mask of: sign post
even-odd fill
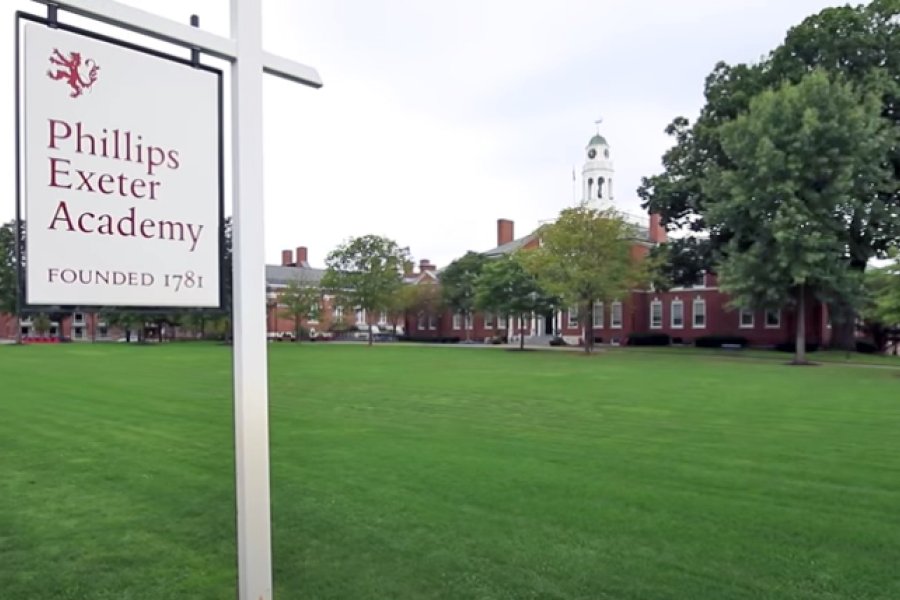
[[[263,51],[260,0],[231,0],[231,38],[225,38],[110,0],[34,0],[48,5],[52,15],[57,8],[229,61],[232,108],[231,142],[233,150],[233,238],[234,386],[238,564],[239,600],[271,600],[273,595],[272,581],[269,476],[268,401],[265,317],[265,280],[262,159],[262,73],[267,73],[315,88],[321,87],[322,83],[315,69]],[[195,234],[201,215],[185,214],[184,223],[193,222]],[[56,302],[55,292],[49,292],[41,299]],[[84,217],[85,229],[94,229],[89,217]],[[161,195],[164,182],[156,186]],[[189,245],[188,234],[181,246]],[[196,302],[210,302],[207,297]],[[112,184],[106,179],[105,189]]]

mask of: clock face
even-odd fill
[[[588,155],[589,159],[594,159],[596,156],[596,150],[593,148],[592,148],[588,151]]]

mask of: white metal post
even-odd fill
[[[237,43],[237,58],[232,64],[232,141],[234,185],[233,210],[234,393],[235,413],[237,529],[239,566],[239,600],[271,600],[272,594],[269,484],[268,398],[265,308],[265,282],[262,139],[262,25],[260,0],[231,0],[231,36]]]

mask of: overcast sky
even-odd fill
[[[348,237],[370,233],[389,236],[410,249],[416,260],[427,258],[441,266],[470,249],[482,251],[495,245],[497,218],[513,219],[518,237],[573,203],[572,168],[580,175],[584,149],[599,117],[616,167],[616,201],[623,211],[640,212],[636,191],[641,177],[660,171],[660,156],[671,143],[662,130],[678,114],[693,119],[702,104],[702,82],[717,61],[754,62],[782,40],[787,29],[822,8],[843,3],[820,0],[555,0],[458,0],[442,3],[419,0],[263,0],[265,49],[317,67],[326,85],[319,91],[267,77],[264,93],[266,256],[269,263],[280,261],[280,249],[308,245],[311,263],[321,267],[328,251]],[[229,31],[227,0],[128,0],[131,4],[186,23],[193,12],[200,15],[203,28],[223,35]],[[12,94],[0,94],[0,131],[7,142],[0,147],[0,178],[7,191],[0,205],[0,221],[14,217],[13,118]],[[0,61],[0,81],[13,82],[12,25],[1,29],[6,60]],[[43,15],[43,5],[22,0],[3,3],[8,24],[16,8]],[[62,14],[62,20],[83,25],[84,21]]]

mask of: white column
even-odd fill
[[[234,243],[233,254],[234,382],[239,600],[272,600],[269,482],[268,397],[265,292],[264,222],[262,164],[262,24],[260,0],[231,0],[231,31],[237,45],[237,58],[232,64],[232,122]]]

